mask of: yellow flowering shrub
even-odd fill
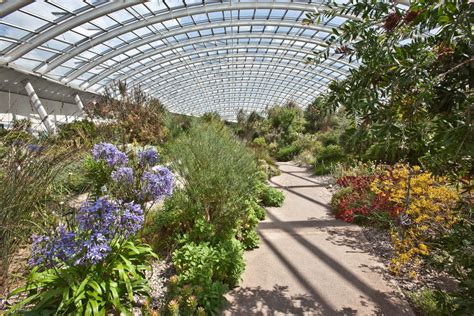
[[[445,178],[435,178],[431,173],[423,171],[418,166],[410,167],[400,163],[385,171],[385,176],[374,179],[370,186],[373,193],[384,195],[392,202],[396,203],[400,210],[398,222],[391,231],[391,236],[395,251],[395,255],[391,262],[390,270],[394,273],[399,273],[401,268],[410,264],[417,266],[420,261],[420,256],[428,255],[430,250],[426,243],[431,238],[441,235],[449,230],[458,219],[455,207],[460,198],[459,194],[454,188],[450,187]]]

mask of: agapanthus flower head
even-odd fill
[[[41,153],[39,152],[43,151],[44,147],[39,145],[33,144],[28,144],[27,147],[28,150],[33,153]]]
[[[133,184],[134,180],[133,169],[129,167],[120,167],[116,170],[115,170],[111,173],[111,177],[115,182],[125,184]]]
[[[119,166],[123,166],[128,163],[128,159],[127,155],[116,148],[113,144],[107,143],[100,143],[93,146],[92,155],[95,160],[104,160],[108,165],[112,167]]]
[[[168,168],[161,166],[154,166],[151,171],[145,171],[143,175],[142,181],[143,181],[142,193],[146,200],[157,201],[162,199],[166,196],[171,196],[173,192],[174,184],[174,176]]]
[[[118,211],[118,205],[115,203],[104,198],[100,198],[95,201],[88,201],[84,203],[80,208],[76,216],[76,220],[78,224],[78,229],[84,231],[103,232],[113,228],[116,218],[116,214]]]
[[[111,250],[112,241],[119,239],[126,239],[135,234],[141,229],[144,219],[143,211],[140,205],[133,203],[126,203],[110,201],[104,198],[100,198],[95,201],[85,202],[80,208],[76,217],[77,227],[76,231],[67,231],[63,226],[59,226],[55,233],[50,236],[32,236],[33,240],[32,255],[29,261],[31,265],[50,268],[60,263],[67,263],[71,265],[87,265],[96,264],[105,259]]]
[[[126,237],[136,234],[141,228],[143,224],[144,220],[144,213],[140,205],[131,202],[129,203],[124,203],[121,209],[121,213],[119,217],[119,221],[117,224],[117,228],[121,231],[123,236]]]
[[[94,233],[90,234],[89,238],[82,241],[81,248],[82,256],[78,258],[75,264],[78,265],[96,264],[104,260],[111,250],[110,244],[111,240],[98,231]]]
[[[158,164],[159,159],[159,155],[157,151],[153,148],[148,148],[138,152],[138,155],[140,166],[146,166],[144,165],[152,166],[156,165],[157,162]]]
[[[77,252],[79,244],[76,239],[76,233],[66,230],[64,226],[60,225],[52,236],[42,236],[32,235],[32,253],[29,262],[30,265],[34,266],[41,265],[47,268],[53,267],[55,265],[59,262],[64,262],[75,256]]]

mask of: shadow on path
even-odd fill
[[[288,286],[284,286],[275,284],[272,290],[266,290],[259,287],[250,287],[240,288],[234,291],[233,295],[234,305],[227,310],[234,315],[255,315],[257,316],[282,314],[287,315],[348,315],[356,315],[357,311],[350,308],[345,308],[340,311],[330,311],[324,310],[320,304],[312,295],[304,294],[298,294],[290,295],[288,292]]]

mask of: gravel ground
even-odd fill
[[[174,274],[174,269],[171,264],[171,262],[165,261],[156,261],[152,263],[152,270],[146,272],[146,276],[148,280],[151,290],[150,295],[152,299],[151,303],[152,308],[156,309],[160,309],[164,303],[167,291],[167,282],[170,277]]]
[[[369,242],[372,252],[381,259],[381,260],[387,268],[383,272],[385,277],[389,279],[395,280],[403,291],[417,291],[426,287],[434,289],[436,288],[450,290],[456,288],[456,281],[446,273],[434,270],[422,265],[419,268],[415,269],[417,276],[413,278],[408,277],[408,271],[403,271],[398,277],[389,272],[388,267],[394,251],[393,247],[391,243],[389,232],[369,227],[363,227],[363,233]]]
[[[151,263],[151,270],[146,271],[146,278],[148,279],[149,285],[151,289],[150,293],[151,299],[151,304],[150,306],[153,310],[158,311],[162,308],[165,303],[166,296],[167,292],[167,283],[169,279],[175,272],[172,266],[171,262],[163,260],[164,261],[156,260]],[[133,315],[138,316],[143,314],[140,309],[140,307],[136,307],[133,311]],[[136,300],[138,306],[142,306],[144,299],[143,297],[135,297],[135,302]]]

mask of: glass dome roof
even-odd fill
[[[173,112],[196,115],[215,110],[225,119],[234,119],[239,110],[263,112],[266,106],[292,101],[301,106],[307,106],[331,81],[344,79],[350,68],[356,66],[337,54],[318,65],[310,65],[302,62],[311,52],[325,49],[325,39],[351,16],[339,16],[321,21],[319,25],[303,25],[305,13],[324,8],[324,1],[285,0],[259,1],[233,0],[228,1],[166,0],[139,1],[64,0],[27,1],[18,0],[2,3],[0,18],[0,64],[50,79],[88,92],[99,93],[114,80],[124,80],[130,85],[139,85],[149,94],[157,97]]]

